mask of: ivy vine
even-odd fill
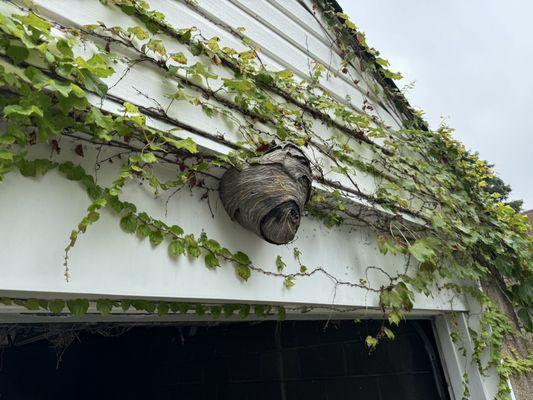
[[[101,3],[119,9],[141,23],[127,28],[99,23],[74,29],[43,18],[30,9],[20,7],[11,15],[0,15],[0,101],[2,129],[0,137],[0,182],[6,174],[16,171],[26,177],[37,177],[53,169],[84,187],[91,201],[85,216],[71,232],[64,254],[65,279],[69,279],[69,252],[91,225],[99,220],[103,208],[113,210],[123,231],[148,239],[154,248],[165,243],[170,257],[202,257],[208,269],[232,264],[239,279],[247,281],[253,272],[278,277],[288,290],[299,280],[314,274],[324,274],[336,284],[361,288],[378,293],[384,320],[381,329],[365,341],[371,349],[382,340],[394,339],[394,328],[412,307],[415,292],[429,296],[436,290],[446,289],[474,298],[483,306],[479,329],[470,332],[475,346],[472,358],[482,373],[495,366],[501,378],[497,399],[508,398],[507,376],[532,370],[532,358],[502,357],[503,338],[516,333],[516,328],[480,288],[477,282],[494,281],[517,314],[515,323],[533,332],[533,239],[529,236],[527,219],[482,190],[492,175],[490,167],[453,138],[451,128],[443,126],[432,132],[392,83],[401,76],[386,69],[388,62],[367,46],[363,36],[345,14],[337,12],[328,1],[318,0],[315,5],[324,15],[345,63],[338,72],[315,61],[310,64],[309,76],[302,79],[289,70],[275,71],[266,68],[245,30],[238,27],[232,32],[242,40],[243,52],[223,46],[219,37],[206,38],[196,27],[173,27],[161,12],[152,9],[142,0],[108,0]],[[205,233],[196,236],[177,225],[169,225],[137,209],[136,205],[121,199],[126,182],[145,180],[155,193],[174,193],[184,186],[207,192],[216,190],[220,172],[259,155],[279,141],[290,141],[310,155],[316,183],[308,209],[309,215],[330,227],[341,225],[370,227],[377,233],[380,252],[405,255],[405,268],[395,275],[381,268],[390,282],[377,288],[361,277],[354,282],[340,280],[321,267],[312,268],[302,264],[298,248],[293,252],[300,271],[287,274],[284,261],[279,255],[273,261],[275,272],[254,263],[244,252],[227,249]],[[30,148],[37,143],[45,143],[58,153],[61,138],[120,150],[126,156],[114,181],[106,187],[99,186],[92,175],[72,162],[32,158]],[[384,124],[368,101],[357,108],[350,99],[339,101],[323,86],[326,73],[350,74],[353,66],[371,76],[381,89],[379,100],[402,113],[404,128],[396,130]],[[190,305],[177,303],[102,299],[95,302],[97,310],[106,316],[115,308],[127,310],[130,306],[150,313],[189,312],[247,316],[252,308],[258,317],[274,314],[285,317],[285,307],[265,305]],[[112,88],[139,63],[148,63],[175,82],[165,106],[141,92],[155,105],[149,108],[114,96]],[[213,134],[182,122],[168,110],[183,101],[202,110],[208,118],[221,116],[232,122],[231,135]],[[66,309],[79,317],[89,309],[89,300],[53,300],[21,299],[13,301],[29,309],[61,313]],[[174,132],[155,129],[147,121],[147,117],[159,119],[185,131],[223,144],[233,150],[228,154],[214,154],[201,148],[191,137],[177,137]],[[160,165],[171,166],[176,171],[172,180],[161,180],[156,169]],[[376,190],[358,186],[358,175],[372,176]],[[109,113],[102,105],[105,100],[122,105],[119,112]],[[170,52],[165,46],[171,40],[179,44],[184,51]],[[357,208],[347,199],[356,197],[371,206]],[[328,134],[318,133],[320,124],[329,126]],[[128,57],[117,57],[115,50],[127,50]],[[224,74],[215,73],[213,66],[224,68]],[[116,76],[112,87],[103,81]],[[76,153],[83,157],[83,147],[76,147]],[[483,353],[489,352],[488,361],[482,362]]]

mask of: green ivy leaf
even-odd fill
[[[39,174],[44,175],[49,171],[57,166],[57,163],[55,163],[49,160],[45,159],[38,159],[34,161],[36,172],[41,173]]]
[[[65,306],[65,301],[63,300],[53,300],[48,303],[48,308],[50,311],[51,312],[55,314],[60,314],[63,310]]]
[[[271,72],[264,70],[262,70],[255,75],[254,79],[258,82],[264,85],[271,85],[274,81],[274,77],[273,77]]]
[[[6,117],[14,115],[26,116],[30,116],[34,115],[39,117],[43,117],[43,112],[40,108],[35,105],[22,106],[20,105],[9,105],[4,108],[3,112]]]
[[[254,306],[254,314],[259,317],[264,317],[266,314],[266,310],[267,310],[265,305],[257,304],[255,305]]]
[[[126,311],[128,311],[131,305],[131,301],[127,300],[122,300],[120,305],[122,310],[125,312]]]
[[[247,266],[251,265],[251,261],[249,257],[246,254],[239,251],[233,255],[233,259],[237,264]]]
[[[241,319],[246,319],[248,316],[250,312],[250,305],[246,304],[242,304],[239,309],[239,315]]]
[[[187,64],[187,59],[183,52],[176,52],[178,53],[173,53],[170,55],[172,60],[173,60],[181,64]]]
[[[51,27],[50,23],[31,12],[25,15],[13,15],[13,18],[19,20],[24,26],[30,27],[39,31],[43,33],[49,33]]]
[[[71,46],[68,42],[68,41],[63,39],[59,39],[56,44],[56,47],[58,51],[60,51],[63,56],[68,58],[72,58],[74,55]]]
[[[136,214],[130,213],[122,218],[120,222],[120,225],[123,230],[129,233],[133,233],[136,231],[137,225],[137,219],[135,215]]]
[[[190,28],[182,28],[177,31],[179,38],[179,39],[181,43],[187,43],[191,40],[192,30],[194,29]]]
[[[198,258],[201,254],[201,251],[196,242],[188,244],[186,249],[188,255],[194,258]]]
[[[275,261],[277,269],[278,272],[282,272],[284,269],[286,265],[282,259],[281,256],[278,255],[276,258],[276,261]]]
[[[144,40],[148,38],[149,36],[148,32],[143,29],[142,27],[138,26],[133,26],[135,27],[130,27],[126,30],[130,33],[134,35],[140,40]]]
[[[395,325],[397,326],[400,324],[401,320],[401,315],[400,313],[396,311],[392,311],[388,316],[388,320],[391,325]]]
[[[215,305],[210,307],[210,312],[212,316],[214,319],[218,319],[220,316],[222,312],[222,307],[217,305]]]
[[[143,301],[142,304],[142,310],[143,310],[150,314],[155,312],[156,308],[156,303],[148,301]]]
[[[164,241],[164,237],[163,235],[160,231],[156,230],[155,231],[151,231],[149,234],[150,243],[155,247],[162,243],[163,239]]]
[[[295,280],[294,276],[287,276],[284,280],[284,286],[288,289],[289,289],[295,285]]]
[[[179,236],[183,235],[184,231],[181,227],[176,225],[172,225],[169,229],[169,231],[173,234],[177,236]]]
[[[39,302],[37,299],[26,299],[23,306],[29,310],[39,310],[40,307]]]
[[[87,122],[94,123],[98,126],[102,128],[106,131],[112,131],[114,126],[113,118],[108,115],[104,115],[98,108],[92,107],[87,118]]]
[[[170,305],[166,302],[159,302],[159,303],[157,306],[157,312],[159,316],[162,316],[168,314],[170,309]]]
[[[19,64],[27,58],[29,54],[29,52],[26,47],[16,46],[9,46],[6,51],[6,55],[12,60],[15,65]]]
[[[378,238],[377,241],[378,248],[381,254],[386,255],[388,251],[388,244],[385,239]]]
[[[72,163],[70,162],[67,162],[60,164],[58,168],[60,172],[64,174],[68,180],[79,181],[86,177],[87,176],[85,170],[80,166],[76,166]]]
[[[431,261],[425,261],[420,264],[419,269],[422,272],[432,273],[435,271],[436,267],[435,263]]]
[[[209,253],[205,255],[205,263],[207,267],[211,268],[215,268],[220,266],[219,260],[218,259],[215,255],[214,253],[210,252]]]
[[[277,72],[277,76],[282,79],[287,80],[292,79],[294,75],[292,71],[290,70],[283,70],[279,72]]]
[[[206,311],[204,306],[201,304],[197,304],[195,308],[195,311],[198,316],[202,316],[204,315]]]
[[[0,138],[0,145],[9,145],[13,144],[16,140],[17,139],[13,136],[7,135],[1,135]]]
[[[218,255],[222,247],[221,246],[218,241],[217,241],[213,239],[208,239],[203,242],[203,245],[210,251]]]
[[[170,242],[168,248],[169,255],[172,257],[177,257],[185,253],[185,246],[182,240],[175,239]]]
[[[112,310],[112,309],[116,304],[116,302],[112,300],[104,299],[98,299],[96,303],[96,307],[102,316],[105,316],[109,315]]]
[[[252,82],[249,81],[244,79],[224,79],[224,86],[229,89],[235,91],[239,92],[243,92],[251,90],[253,86]]]
[[[194,154],[198,152],[197,146],[195,142],[190,138],[189,138],[178,140],[171,138],[165,138],[165,140],[177,149],[180,150],[185,150],[192,154]]]
[[[242,279],[246,281],[250,278],[251,274],[251,269],[246,265],[238,265],[236,270],[239,277]]]
[[[378,342],[378,341],[375,337],[369,336],[367,336],[365,340],[366,345],[371,349],[373,349],[377,346]]]
[[[145,300],[133,300],[132,299],[131,304],[136,310],[142,311],[146,311],[146,312],[151,314],[152,313],[156,310],[156,304],[152,302]]]
[[[423,262],[432,258],[435,254],[434,250],[428,244],[427,240],[423,239],[418,239],[415,243],[408,248],[408,250],[418,261]]]
[[[67,302],[67,306],[69,310],[74,316],[79,318],[80,317],[86,314],[89,307],[89,301],[86,299],[77,299],[73,300],[68,300]]]
[[[0,149],[0,160],[5,160],[12,161],[13,159],[13,154],[11,151],[4,149]]]
[[[157,162],[157,160],[156,156],[152,153],[143,153],[141,156],[141,160],[146,163],[151,164]]]
[[[147,224],[145,224],[139,223],[136,230],[136,234],[142,239],[143,239],[150,235],[151,231],[151,230]]]
[[[389,61],[380,57],[376,57],[375,62],[376,60],[376,63],[384,67],[388,67],[390,65]]]
[[[383,327],[383,331],[388,339],[391,340],[393,340],[395,337],[395,335],[391,329],[387,327]]]
[[[383,74],[384,72],[385,77],[394,80],[401,80],[403,77],[401,73],[396,73],[386,69],[383,69]]]
[[[190,48],[191,54],[193,54],[194,56],[198,56],[203,53],[202,52],[204,47],[202,43],[198,41],[191,44]],[[190,31],[188,31],[189,35],[188,35],[190,38]]]
[[[234,304],[224,304],[222,308],[223,309],[224,317],[227,318],[231,317],[236,309],[239,308]]]
[[[91,223],[98,221],[100,214],[98,212],[92,211],[87,214],[87,217]]]

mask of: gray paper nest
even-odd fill
[[[254,232],[269,242],[275,244],[285,244],[293,240],[300,224],[300,219],[311,192],[312,174],[309,161],[301,150],[293,144],[283,142],[260,157],[249,162],[243,169],[239,170],[233,167],[224,174],[220,183],[219,192],[221,200],[230,217],[247,229]]]

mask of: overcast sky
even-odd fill
[[[411,104],[424,110],[431,127],[437,127],[443,116],[447,124],[456,129],[455,136],[470,149],[479,152],[481,157],[493,164],[498,175],[513,188],[512,198],[524,200],[524,209],[533,209],[533,22],[533,2],[521,0],[337,0],[351,19],[366,35],[368,44],[380,51],[382,56],[391,62],[392,70],[400,71],[405,78],[398,83],[399,87],[416,80],[415,86],[407,94]]]

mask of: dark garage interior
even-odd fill
[[[370,353],[364,342],[367,335],[377,333],[382,322],[369,320],[359,322],[347,321],[327,321],[244,322],[195,325],[180,324],[143,326],[107,325],[71,325],[55,326],[38,325],[9,330],[8,341],[4,340],[1,351],[0,400],[43,399],[130,399],[245,400],[356,400],[414,400],[449,399],[442,368],[440,364],[430,321],[406,321],[396,331],[396,339],[382,342]]]

